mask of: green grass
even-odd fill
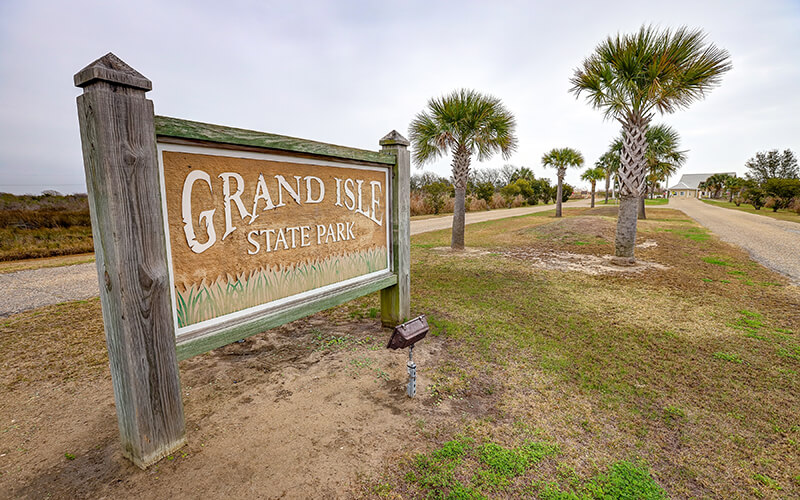
[[[609,471],[583,482],[568,490],[561,490],[557,485],[546,485],[538,496],[542,500],[609,500],[614,499],[659,500],[665,500],[669,498],[663,488],[656,483],[645,466],[625,461],[621,461],[613,465]]]
[[[460,436],[443,444],[431,452],[416,455],[404,480],[417,488],[428,499],[488,498],[494,492],[506,490],[515,479],[523,475],[546,457],[559,454],[558,446],[544,442],[526,441],[517,446],[508,448],[490,441],[478,446],[473,438]]]
[[[753,287],[749,283],[782,282],[781,278],[751,261],[747,254],[710,236],[706,230],[671,209],[653,208],[650,219],[639,222],[639,240],[654,239],[659,245],[647,250],[647,259],[670,266],[668,270],[625,276],[598,276],[536,268],[532,262],[501,257],[505,248],[576,249],[574,242],[539,238],[538,228],[553,223],[553,218],[534,215],[468,226],[466,246],[489,249],[489,255],[454,257],[431,250],[448,244],[448,231],[415,235],[412,250],[412,308],[428,315],[432,339],[443,339],[449,352],[428,374],[428,384],[420,387],[420,397],[441,408],[482,408],[479,417],[461,413],[447,424],[458,432],[476,427],[474,451],[491,442],[510,451],[530,436],[509,440],[509,421],[533,422],[561,452],[518,476],[507,477],[480,460],[480,453],[473,451],[452,474],[465,490],[503,498],[542,497],[542,489],[531,484],[555,484],[551,492],[583,498],[619,477],[615,463],[640,464],[639,457],[652,465],[648,476],[672,498],[737,498],[750,495],[753,487],[768,496],[772,489],[753,480],[753,473],[767,474],[779,484],[788,499],[800,495],[800,486],[791,479],[800,469],[800,436],[775,434],[775,424],[786,430],[797,424],[796,408],[800,406],[800,336],[800,319],[796,292],[790,287]],[[396,486],[402,497],[427,497],[430,491],[415,482]],[[597,256],[613,252],[613,242],[581,247]],[[499,453],[507,470],[520,470],[509,453]],[[587,215],[585,210],[573,209],[565,212],[566,230],[574,215]],[[587,232],[586,217],[579,218],[573,230]],[[651,483],[628,467],[630,475]],[[568,478],[558,471],[575,469]],[[758,465],[764,463],[774,464],[767,471]]]
[[[785,209],[775,212],[770,208],[762,208],[758,211],[751,205],[743,203],[738,207],[733,203],[725,201],[703,199],[702,201],[707,204],[754,214],[770,217],[775,219],[800,223],[800,214],[791,210]]]
[[[241,274],[233,279],[219,278],[211,283],[203,282],[176,290],[177,315],[179,327],[183,327],[317,288],[383,269],[386,265],[386,248],[375,248],[349,254],[331,256],[325,259],[302,263],[287,267],[270,267]]]

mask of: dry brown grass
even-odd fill
[[[108,371],[108,363],[99,298],[85,301],[69,302],[41,308],[6,318],[0,318],[0,348],[1,356],[0,385],[3,391],[10,391],[21,385],[45,381],[57,383],[79,380],[93,380]]]

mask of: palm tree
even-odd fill
[[[722,75],[731,69],[728,52],[706,42],[703,32],[682,27],[674,31],[668,29],[660,31],[651,26],[642,26],[636,34],[610,36],[596,47],[595,52],[573,73],[571,90],[578,98],[584,91],[592,107],[604,110],[605,118],[618,120],[623,127],[624,139],[619,175],[621,180],[619,213],[615,242],[615,262],[621,264],[635,263],[634,252],[636,236],[638,199],[644,192],[647,169],[646,160],[646,131],[654,113],[671,113],[678,109],[687,107],[720,83]]]
[[[428,101],[428,109],[416,115],[410,126],[410,137],[413,147],[413,160],[418,167],[453,151],[452,170],[455,189],[455,202],[451,243],[451,249],[464,250],[465,198],[470,165],[473,154],[477,154],[478,161],[486,160],[499,151],[506,160],[517,147],[515,131],[516,122],[511,112],[506,109],[498,98],[467,89],[460,89],[439,98],[433,98]]]
[[[591,208],[595,208],[595,194],[596,182],[606,177],[606,171],[601,167],[597,167],[593,168],[590,168],[583,172],[580,179],[591,182]]]
[[[579,167],[583,165],[584,161],[583,157],[580,152],[574,149],[566,147],[567,148],[554,148],[542,157],[542,162],[544,166],[549,166],[557,168],[557,173],[558,181],[556,199],[556,217],[562,217],[562,198],[563,180],[566,173],[566,169],[571,166]]]
[[[614,149],[615,141],[611,146],[609,150],[600,157],[595,164],[596,167],[603,169],[605,177],[605,197],[604,204],[608,204],[612,178],[616,177],[619,168],[620,160],[619,151]]]
[[[675,174],[686,161],[686,151],[679,150],[680,135],[668,125],[659,124],[648,128],[646,134],[647,146],[645,156],[647,170],[645,194],[640,199],[638,218],[646,220],[645,205],[644,201],[648,186],[652,191],[658,183]]]

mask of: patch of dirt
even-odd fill
[[[82,370],[65,379],[27,374],[28,365],[14,365],[18,370],[12,380],[5,380],[0,404],[0,498],[297,498],[346,498],[356,495],[360,478],[372,477],[427,443],[418,422],[425,421],[430,428],[451,420],[463,410],[446,402],[437,405],[426,389],[440,357],[446,359],[444,339],[429,335],[413,352],[418,368],[418,398],[405,396],[407,351],[386,350],[389,331],[381,328],[378,319],[353,319],[352,312],[336,310],[300,320],[180,363],[187,445],[143,472],[122,457],[109,370]],[[99,320],[99,307],[94,303],[55,306],[23,314],[45,319],[50,311],[73,305],[95,326]],[[54,352],[47,350],[35,371],[47,372]],[[48,342],[29,327],[28,347]],[[90,342],[104,347],[103,332],[93,328]],[[0,366],[10,367],[6,353],[20,351],[12,348],[0,354]],[[80,366],[84,364],[78,351],[72,360]],[[72,314],[62,327],[66,328],[78,318]],[[491,406],[491,402],[476,401],[470,406]],[[22,318],[19,314],[10,318],[6,326]],[[55,328],[61,318],[50,316]]]
[[[657,242],[653,240],[645,240],[645,241],[636,245],[636,248],[644,249],[656,247],[659,246]]]
[[[650,269],[665,270],[670,268],[661,264],[639,260],[629,266],[619,266],[612,263],[613,256],[609,255],[598,256],[589,254],[579,254],[563,251],[539,249],[529,247],[506,250],[500,253],[506,256],[525,261],[535,267],[551,270],[564,271],[574,271],[592,275],[632,273],[638,273]]]

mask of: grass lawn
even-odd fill
[[[440,249],[450,243],[450,230],[415,235],[412,239],[412,315],[427,313],[432,332],[414,352],[431,356],[418,364],[421,384],[412,410],[396,410],[407,419],[402,451],[381,451],[380,466],[352,476],[357,496],[368,498],[531,498],[554,499],[613,498],[799,498],[800,486],[800,292],[780,276],[753,262],[746,253],[722,242],[676,210],[653,208],[639,225],[638,259],[667,266],[620,274],[596,274],[541,266],[549,255],[567,255],[579,261],[612,252],[616,207],[565,208],[565,218],[555,219],[552,211],[466,226],[466,244],[473,252],[456,256]],[[0,324],[0,362],[4,367],[3,390],[24,390],[39,380],[81,380],[88,375],[107,374],[98,300],[20,314]],[[205,355],[182,363],[182,381],[192,393],[187,406],[189,412],[202,401],[194,391],[206,386],[209,399],[220,390],[264,392],[264,367],[248,356]],[[263,418],[227,423],[209,433],[205,418],[225,419],[196,411],[189,439],[207,443],[204,450],[196,442],[186,462],[163,462],[157,475],[177,489],[189,471],[212,466],[213,436],[233,424],[238,436]],[[317,325],[377,322],[378,296],[370,295],[323,314]],[[210,363],[229,364],[239,384],[192,375]],[[357,428],[364,415],[392,415],[387,397],[350,415]],[[155,488],[150,472],[135,476],[125,468],[102,483],[122,484],[131,477]],[[352,345],[356,361],[383,349],[382,342]],[[377,431],[361,437],[366,450],[379,450],[388,436]],[[301,418],[324,416],[336,405],[320,400],[319,407]],[[333,449],[307,449],[308,460],[350,445],[338,442]],[[381,371],[370,384],[399,384]],[[311,367],[283,368],[295,378]],[[231,398],[229,412],[247,407]],[[270,366],[279,350],[266,349]],[[41,339],[43,348],[33,353],[29,346]],[[117,456],[114,442],[106,453]]]
[[[506,250],[520,248],[599,255],[611,251],[614,219],[609,208],[569,209],[561,221],[546,213],[472,225],[466,229],[467,246],[487,249],[488,255],[456,258],[433,250],[449,243],[448,231],[417,235],[412,242],[412,302],[415,312],[428,312],[434,334],[450,340],[450,359],[434,369],[427,397],[462,408],[464,418],[452,424],[449,439],[431,439],[431,450],[407,463],[408,474],[387,482],[404,496],[471,498],[460,492],[499,498],[538,495],[542,498],[602,498],[600,483],[619,473],[626,477],[618,481],[641,487],[631,498],[661,498],[650,477],[673,498],[800,497],[800,295],[781,278],[751,261],[744,252],[721,242],[679,212],[655,208],[639,226],[639,241],[654,240],[658,246],[636,251],[639,259],[656,261],[671,268],[624,276],[589,276],[584,273],[537,269],[528,262],[503,256]],[[491,443],[504,449],[517,466],[512,473],[489,464],[486,447]],[[536,460],[520,458],[531,445],[540,450]],[[466,450],[454,455],[452,442],[467,442]]]
[[[708,204],[725,208],[737,210],[763,216],[767,216],[775,219],[800,223],[800,214],[786,209],[775,212],[772,209],[764,208],[757,210],[751,205],[742,203],[739,207],[734,203],[725,201],[702,199],[701,201]]]

